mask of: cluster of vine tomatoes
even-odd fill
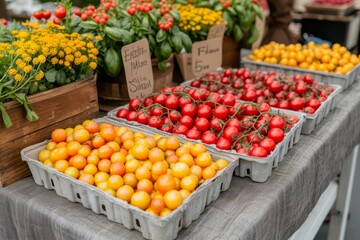
[[[242,68],[240,69],[227,69],[220,73],[208,73],[198,79],[191,82],[189,86],[196,88],[205,88],[211,92],[215,92],[221,94],[233,94],[237,100],[242,100],[260,103],[268,103],[271,107],[275,107],[283,109],[287,109],[314,114],[316,111],[334,90],[333,87],[316,82],[310,74],[304,75],[287,76],[273,72],[250,71],[249,69]]]
[[[172,9],[172,5],[166,0],[162,0],[158,3],[159,7],[157,10],[161,15],[163,15],[170,12]]]
[[[108,12],[111,8],[115,8],[118,4],[116,2],[108,1],[103,1],[100,3],[102,3],[100,7],[96,8],[95,7],[95,6],[90,5],[83,9],[77,8],[74,10],[74,14],[80,17],[83,21],[87,21],[89,18],[93,18],[96,23],[98,24],[105,25],[107,22],[109,18]]]
[[[159,28],[166,31],[170,30],[172,28],[174,20],[170,15],[171,14],[165,14],[163,18],[163,20],[159,21],[158,24]]]
[[[281,142],[284,138],[285,134],[299,120],[295,117],[282,115],[277,113],[271,112],[269,104],[265,103],[260,104],[236,102],[235,96],[231,94],[226,94],[222,96],[218,93],[212,93],[205,89],[189,89],[178,86],[170,88],[164,88],[161,93],[156,94],[143,100],[136,98],[131,100],[127,108],[122,108],[117,111],[117,117],[147,125],[169,133],[183,134],[189,139],[196,140],[200,140],[204,143],[209,144],[215,144],[217,148],[224,150],[236,150],[236,152],[258,157],[266,157],[275,148],[276,144]]]
[[[34,17],[38,20],[45,19],[49,19],[51,17],[51,13],[50,10],[41,10],[39,11],[35,11],[33,14]]]

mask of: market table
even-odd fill
[[[330,182],[335,179],[340,172],[344,160],[360,141],[360,129],[359,125],[360,115],[360,83],[356,82],[350,89],[340,94],[340,102],[336,108],[311,135],[303,136],[298,144],[288,152],[284,160],[273,172],[271,177],[264,183],[256,183],[247,178],[233,178],[230,188],[221,194],[219,199],[206,208],[203,214],[189,228],[181,230],[179,234],[179,239],[287,239],[301,226]],[[35,184],[32,178],[28,178],[0,190],[0,239],[142,239],[141,233],[135,230],[131,231],[119,224],[110,221],[103,215],[98,215],[87,209],[78,203],[73,203],[64,198],[57,196],[55,191],[50,191]]]

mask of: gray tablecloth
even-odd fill
[[[283,162],[274,170],[272,175],[266,183],[256,183],[246,178],[241,179],[234,176],[229,189],[221,194],[219,199],[206,208],[203,214],[189,228],[181,230],[179,234],[179,239],[280,239],[286,239],[294,233],[305,220],[319,198],[330,182],[339,174],[343,160],[360,141],[360,84],[357,83],[341,94],[341,99],[336,109],[316,129],[314,133],[308,136],[303,136],[299,143],[287,154]],[[0,190],[0,239],[69,239],[142,239],[141,233],[135,230],[131,231],[119,224],[110,221],[103,215],[98,215],[87,209],[78,203],[74,203],[56,195],[55,191],[50,191],[36,185],[30,177]]]

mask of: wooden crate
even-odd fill
[[[116,77],[110,77],[103,73],[99,74],[98,88],[98,92],[100,104],[100,110],[105,111],[109,111],[119,106],[127,104],[130,101],[128,93],[125,73],[123,70],[120,75]],[[159,92],[162,88],[166,87],[170,87],[174,85],[173,81],[174,61],[174,56],[173,53],[167,61],[167,70],[161,73],[157,66],[158,62],[156,59],[152,59],[152,64],[154,80],[154,87],[153,92]]]
[[[10,128],[6,128],[0,119],[0,131],[2,136],[0,139],[0,187],[3,187],[30,175],[30,172],[26,163],[21,160],[20,151],[25,147],[42,141],[49,138],[52,131],[56,128],[66,128],[87,119],[91,119],[98,116],[99,109],[98,104],[96,84],[96,76],[95,78],[67,84],[61,87],[33,95],[29,97],[29,101],[34,111],[38,114],[39,120],[34,122],[30,122],[25,118],[26,114],[24,107],[16,102],[9,102],[5,104],[6,109],[14,125]]]

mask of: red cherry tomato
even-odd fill
[[[249,151],[248,155],[250,156],[259,157],[267,157],[268,153],[265,148],[261,147],[254,147]]]
[[[35,11],[33,14],[33,15],[36,19],[41,20],[43,17],[44,19],[44,15],[42,11]]]
[[[51,13],[50,10],[45,10],[44,12],[43,10],[43,15],[44,19],[49,19],[51,17]]]
[[[168,108],[173,109],[177,109],[179,105],[179,101],[178,97],[174,95],[171,95],[167,97],[165,101],[165,106]]]
[[[127,118],[127,116],[129,112],[129,110],[125,109],[119,109],[116,114],[117,117],[120,118]]]
[[[272,139],[277,143],[281,142],[284,138],[284,131],[282,129],[278,128],[273,128],[268,131],[268,137]]]
[[[269,138],[265,138],[259,142],[259,146],[262,147],[269,153],[274,150],[276,146],[276,142],[273,139]]]
[[[65,18],[66,14],[66,10],[64,6],[60,5],[56,7],[54,11],[55,16],[60,19],[61,19]]]
[[[193,121],[192,117],[188,116],[189,115],[185,115],[181,117],[179,121],[180,121],[180,123],[190,129],[193,125]]]
[[[271,119],[269,123],[270,128],[278,128],[283,129],[285,125],[285,121],[279,116],[275,116],[272,118]]]
[[[230,150],[231,148],[231,142],[228,140],[222,137],[221,137],[217,140],[216,145],[216,147],[223,150]]]
[[[198,130],[200,131],[204,131],[208,130],[209,126],[209,121],[205,118],[197,118],[195,121],[195,125]]]
[[[196,114],[197,110],[195,106],[191,104],[187,103],[189,104],[187,104],[183,107],[181,111],[182,115],[186,115],[192,117],[194,117]]]
[[[129,105],[129,110],[136,111],[139,109],[142,103],[142,100],[138,98],[133,98],[135,99],[130,100]]]
[[[219,105],[221,106],[216,106],[214,110],[214,116],[221,119],[225,119],[227,116],[228,118],[229,110],[224,106]]]
[[[208,130],[208,131],[203,132],[202,137],[201,139],[203,143],[210,144],[215,144],[217,139],[215,134]]]
[[[190,139],[197,140],[201,138],[201,136],[200,132],[196,129],[192,128],[194,129],[190,129],[186,134],[186,137]]]

